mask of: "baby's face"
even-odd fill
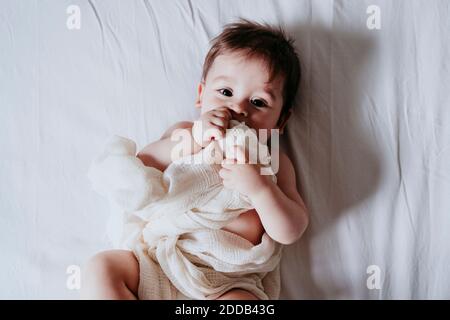
[[[197,106],[201,108],[201,114],[223,106],[228,107],[231,111],[233,118],[239,121],[243,121],[250,127],[256,129],[272,129],[277,128],[277,122],[280,116],[283,103],[282,91],[283,89],[283,79],[279,76],[269,83],[269,72],[264,62],[256,58],[247,58],[242,56],[237,53],[227,53],[216,57],[204,81],[200,84],[198,89]]]

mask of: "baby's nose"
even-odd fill
[[[230,109],[235,112],[235,113],[239,115],[244,115],[242,116],[247,117],[248,113],[245,109],[245,107],[240,104],[231,104],[227,107]]]

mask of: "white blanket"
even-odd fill
[[[220,155],[220,150],[230,150],[228,144],[214,142],[197,154],[185,157],[170,164],[164,172],[145,166],[136,156],[136,144],[132,141],[115,135],[106,145],[104,150],[94,161],[89,172],[89,176],[95,190],[108,198],[115,212],[110,227],[110,236],[116,247],[132,249],[139,261],[140,270],[139,299],[176,299],[180,297],[196,299],[214,299],[233,288],[242,288],[254,293],[259,299],[277,299],[280,291],[279,268],[282,246],[264,233],[261,243],[254,245],[243,237],[221,229],[242,213],[252,208],[250,200],[236,191],[225,188],[219,175],[220,165],[211,163],[211,154]],[[243,124],[234,128],[222,142],[230,141],[229,137],[242,137],[246,128]],[[242,143],[243,139],[233,139],[236,145]],[[270,159],[266,154],[264,159]]]

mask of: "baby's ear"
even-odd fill
[[[201,108],[201,103],[203,90],[203,86],[204,86],[203,82],[200,82],[198,85],[197,92],[197,96],[195,104],[196,109],[197,108]]]

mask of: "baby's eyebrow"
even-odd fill
[[[231,80],[231,78],[223,75],[220,75],[213,79],[214,82],[220,80]]]

